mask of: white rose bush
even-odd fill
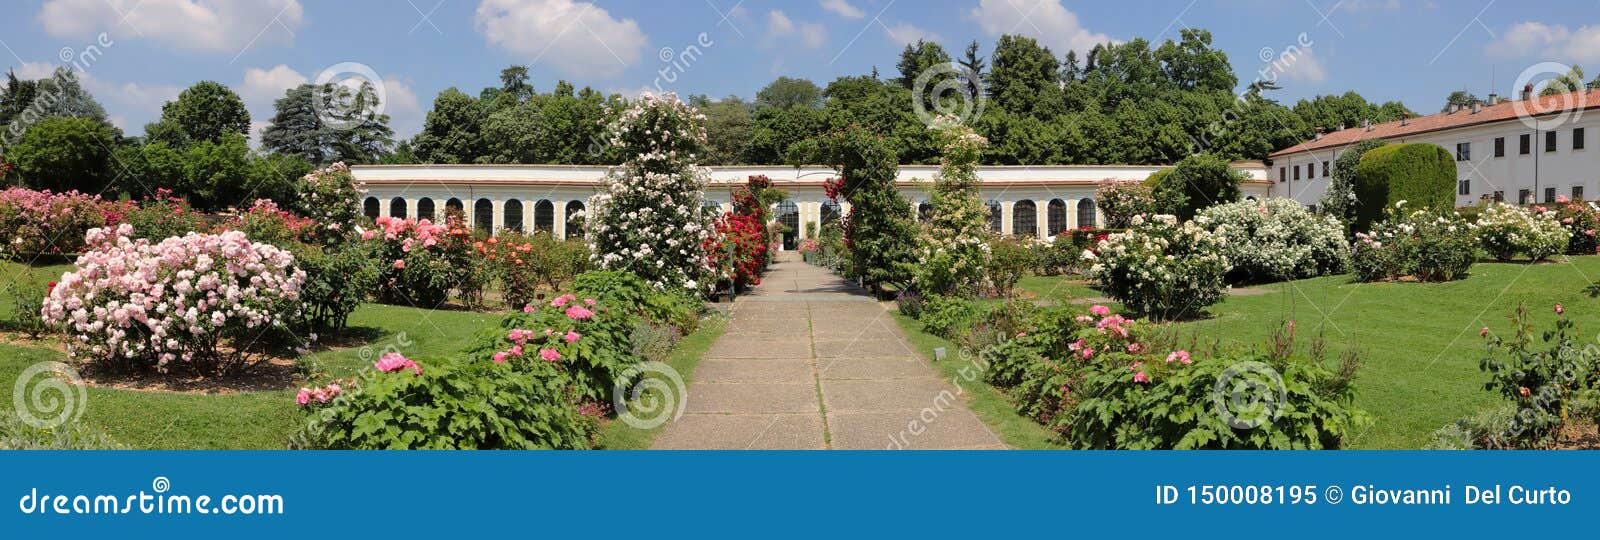
[[[299,296],[306,274],[295,268],[292,254],[270,245],[250,242],[241,231],[216,234],[193,233],[156,242],[130,238],[134,228],[125,224],[115,229],[93,228],[85,235],[89,250],[77,260],[75,270],[65,273],[43,301],[42,314],[47,323],[63,330],[69,356],[73,359],[112,368],[169,370],[179,366],[203,373],[226,373],[249,364],[251,349],[268,333],[282,330],[299,315]]]
[[[1558,221],[1556,212],[1539,207],[1529,210],[1507,203],[1501,202],[1489,205],[1480,215],[1473,227],[1485,252],[1502,261],[1509,261],[1521,254],[1536,262],[1565,251],[1571,232]]]
[[[705,116],[668,93],[660,97],[646,93],[629,108],[618,113],[607,129],[608,142],[622,149],[627,160],[609,171],[590,203],[591,211],[587,233],[594,262],[603,269],[631,271],[658,289],[703,293],[713,286],[710,261],[703,247],[712,236],[713,212],[704,208],[704,191],[709,179],[708,172],[694,165],[694,160],[706,143]]]
[[[1344,238],[1343,226],[1335,217],[1311,213],[1293,199],[1270,198],[1263,200],[1249,200],[1209,207],[1199,213],[1210,221],[1206,227],[1224,241],[1223,253],[1232,266],[1229,276],[1233,283],[1255,283],[1307,278],[1340,273],[1348,267],[1350,250]]]
[[[1192,317],[1223,298],[1227,288],[1225,277],[1231,266],[1225,254],[1226,239],[1208,230],[1209,218],[1197,216],[1194,220],[1180,224],[1174,215],[1141,216],[1130,219],[1131,228],[1127,231],[1110,235],[1082,255],[1091,265],[1085,276],[1097,283],[1101,289],[1136,314],[1159,320],[1173,320]]]

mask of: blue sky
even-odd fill
[[[453,85],[472,92],[496,82],[497,71],[509,64],[531,64],[535,87],[547,91],[557,79],[628,94],[657,87],[681,93],[750,96],[778,75],[801,76],[824,84],[838,76],[863,74],[875,67],[890,78],[898,49],[919,37],[936,40],[954,54],[975,38],[986,56],[998,34],[1017,33],[1038,37],[1059,54],[1106,40],[1174,37],[1182,26],[1210,29],[1245,84],[1264,68],[1281,80],[1280,101],[1353,89],[1374,100],[1399,99],[1420,112],[1435,112],[1451,90],[1466,88],[1482,96],[1490,91],[1491,73],[1500,95],[1508,95],[1519,74],[1542,62],[1591,65],[1590,77],[1600,70],[1600,2],[1589,0],[1524,2],[1477,0],[1232,0],[1125,0],[1098,2],[1063,0],[625,0],[592,2],[577,0],[30,0],[0,4],[0,63],[36,78],[66,57],[77,57],[104,32],[111,43],[91,62],[80,61],[87,85],[120,126],[134,135],[159,114],[160,105],[197,80],[217,80],[241,92],[258,124],[271,114],[271,102],[289,86],[328,74],[354,73],[337,67],[346,61],[361,64],[382,81],[397,136],[415,134],[435,94]],[[692,44],[702,50],[697,60],[674,67],[659,57],[676,55]],[[1306,43],[1294,60],[1271,69],[1262,57],[1278,58],[1296,42]],[[675,80],[659,77],[666,68]]]

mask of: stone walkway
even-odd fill
[[[727,332],[713,345],[692,375],[684,415],[668,426],[654,444],[659,449],[1004,449],[1001,440],[966,407],[964,400],[908,342],[889,312],[862,290],[824,269],[807,264],[794,257],[780,257],[757,287],[734,302]]]

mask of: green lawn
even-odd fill
[[[293,401],[295,389],[208,394],[129,390],[90,386],[87,390],[81,427],[104,434],[117,444],[136,449],[283,449],[302,418]],[[350,318],[343,338],[327,340],[299,362],[312,383],[353,376],[390,350],[412,357],[453,355],[471,342],[478,329],[498,325],[500,314],[442,310],[433,311],[377,304],[364,304]],[[41,361],[64,360],[64,354],[48,348],[0,343],[0,381],[15,382],[22,371]],[[682,341],[668,362],[687,377],[725,325],[714,316]],[[601,429],[602,448],[647,448],[659,430],[642,431],[614,421]],[[54,281],[71,266],[33,267],[24,280],[42,292],[47,282]],[[0,286],[18,280],[25,272],[20,264],[0,261]],[[0,320],[10,316],[11,298],[0,294]]]
[[[1536,264],[1479,263],[1466,280],[1446,283],[1352,283],[1349,276],[1336,276],[1251,287],[1274,291],[1270,294],[1231,296],[1211,309],[1212,318],[1178,324],[1179,331],[1226,344],[1263,344],[1274,327],[1286,318],[1297,321],[1301,345],[1320,332],[1333,352],[1355,345],[1363,352],[1364,364],[1358,376],[1357,406],[1374,415],[1374,427],[1347,443],[1356,448],[1417,448],[1426,444],[1430,433],[1445,424],[1499,403],[1497,397],[1481,387],[1487,378],[1477,367],[1486,350],[1477,333],[1482,326],[1502,335],[1511,331],[1507,316],[1522,302],[1529,306],[1540,329],[1549,328],[1555,317],[1551,306],[1561,302],[1577,326],[1576,337],[1580,345],[1600,334],[1600,301],[1589,298],[1582,292],[1592,279],[1600,279],[1600,256],[1583,256]],[[1030,291],[1048,291],[1064,277],[1026,279],[1023,285]],[[1092,292],[1078,296],[1103,296]]]

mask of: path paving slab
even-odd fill
[[[680,418],[655,441],[654,449],[694,449],[717,448],[764,450],[787,449],[822,449],[826,447],[823,435],[822,419],[813,413],[767,415],[687,414]]]
[[[942,410],[932,409],[913,411],[867,412],[829,412],[827,416],[832,445],[836,449],[999,449],[1005,446],[973,413],[963,407]]]
[[[887,448],[952,449],[1005,448],[1003,442],[969,410],[955,390],[939,379],[933,366],[909,345],[889,311],[894,304],[877,302],[857,286],[827,271],[781,254],[761,285],[738,297],[728,308],[730,323],[693,372],[684,415],[666,427],[654,447],[666,449],[883,449]]]

